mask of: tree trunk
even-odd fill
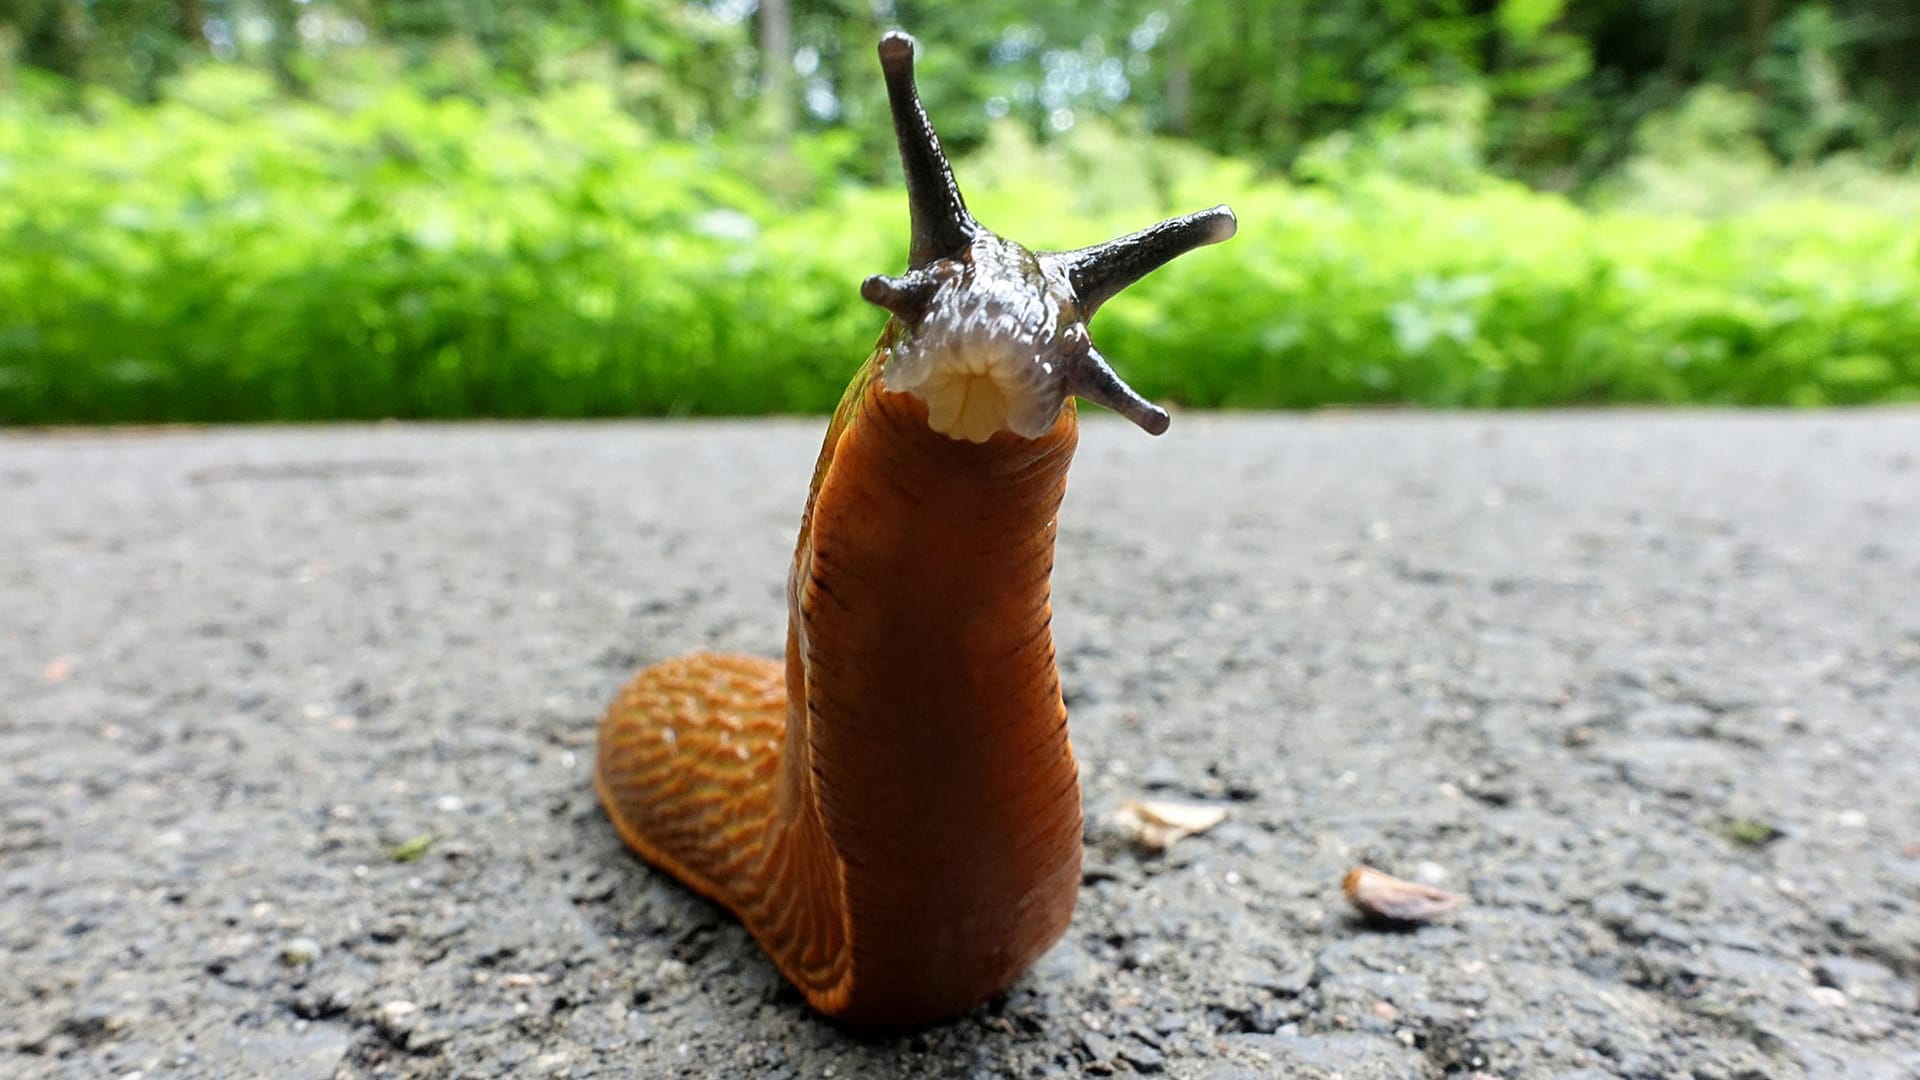
[[[1761,65],[1770,51],[1772,30],[1775,15],[1774,0],[1751,0],[1748,8],[1746,82],[1748,90],[1764,100],[1769,96],[1770,89],[1762,78]]]
[[[1668,80],[1676,86],[1684,84],[1688,70],[1693,62],[1702,11],[1701,0],[1679,0],[1676,7],[1664,72]]]
[[[182,44],[192,51],[205,51],[206,43],[204,32],[205,14],[203,0],[178,0],[176,7],[177,31]]]
[[[794,127],[794,106],[793,39],[789,0],[759,0],[759,40],[763,69],[764,116],[770,133],[776,141],[784,143]]]
[[[272,38],[268,45],[269,60],[274,74],[283,88],[292,93],[304,95],[306,88],[304,80],[293,64],[293,60],[301,51],[297,25],[298,13],[294,0],[267,0],[263,7],[272,27]]]
[[[1192,92],[1190,67],[1186,58],[1178,49],[1171,49],[1167,58],[1163,104],[1165,133],[1178,136],[1186,136],[1190,127],[1191,101]]]

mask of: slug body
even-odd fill
[[[1082,816],[1051,636],[1049,590],[1057,516],[1077,438],[1076,395],[1109,405],[1157,435],[1168,417],[1130,391],[1093,348],[1084,323],[1102,301],[1178,253],[1232,235],[1232,213],[1218,207],[1080,252],[1033,253],[992,235],[969,216],[912,85],[912,40],[895,32],[880,44],[905,169],[914,229],[909,273],[868,279],[861,294],[893,313],[875,352],[849,386],[824,440],[787,585],[790,613],[786,660],[698,654],[645,669],[613,701],[601,724],[594,786],[620,836],[640,855],[736,913],[783,973],[820,1012],[858,1026],[910,1027],[954,1016],[1007,987],[1067,929],[1080,881]]]

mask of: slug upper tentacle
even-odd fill
[[[919,99],[914,78],[915,43],[907,33],[892,30],[883,36],[878,48],[905,178],[911,218],[910,268],[919,269],[938,259],[959,257],[980,230],[966,207],[932,124]]]
[[[953,1016],[1004,989],[1067,929],[1079,884],[1083,818],[1050,629],[1049,585],[1058,512],[1077,439],[1076,394],[1113,409],[1155,435],[1167,429],[1167,414],[1131,390],[1094,346],[1085,323],[1110,296],[1175,255],[1232,234],[1233,215],[1220,206],[1092,248],[1038,255],[983,228],[969,214],[912,82],[913,40],[892,32],[879,44],[912,207],[912,240],[907,273],[867,278],[860,295],[892,313],[876,349],[849,386],[821,447],[788,581],[789,623],[786,661],[698,654],[646,668],[614,699],[600,725],[594,785],[621,838],[643,857],[734,912],[814,1008],[849,1023],[904,1028]]]
[[[1237,230],[1237,219],[1228,207],[1222,205],[1171,219],[1140,231],[1097,245],[1042,257],[1065,267],[1076,298],[1089,318],[1104,303],[1135,282],[1179,256],[1200,247],[1229,240]]]

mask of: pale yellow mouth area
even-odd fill
[[[918,393],[927,406],[930,426],[941,434],[975,443],[984,443],[1006,426],[1012,406],[1012,397],[989,373],[960,370],[935,370]]]

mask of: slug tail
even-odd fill
[[[789,719],[786,665],[760,657],[696,654],[658,664],[639,673],[614,700],[600,724],[594,786],[621,839],[638,855],[734,913],[791,981],[822,1011],[831,1014],[844,1007],[850,973],[838,864],[810,807],[780,805],[778,781]]]

